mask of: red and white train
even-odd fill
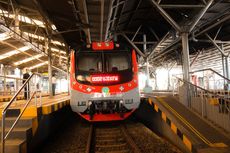
[[[78,51],[71,51],[71,55],[70,60],[71,60],[70,75],[71,96],[71,100],[70,102],[72,110],[77,113],[84,118],[89,121],[105,121],[122,120],[126,118],[132,114],[138,107],[140,103],[140,98],[138,86],[138,69],[137,64],[136,55],[135,51],[126,48],[121,48],[119,44],[115,44],[112,42],[93,42],[92,45],[86,47]]]

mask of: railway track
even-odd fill
[[[91,124],[77,120],[73,119],[71,122],[67,122],[66,127],[61,128],[59,132],[57,132],[48,140],[46,144],[37,150],[37,153],[141,153],[181,153],[181,151],[175,147],[165,140],[159,137],[146,127],[142,124],[131,121],[119,122],[101,123]]]
[[[128,133],[127,128],[126,130],[125,126],[120,124],[121,125],[113,126],[108,126],[100,127],[91,125],[88,142],[87,147],[87,152],[85,153],[93,153],[91,152],[100,153],[140,153],[140,151],[139,149],[133,140]]]

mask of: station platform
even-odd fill
[[[5,142],[5,153],[25,153],[29,152],[40,143],[56,128],[53,127],[63,119],[64,119],[65,113],[59,111],[71,112],[69,105],[70,99],[69,95],[65,93],[66,94],[61,94],[54,96],[51,98],[47,97],[49,96],[43,97],[40,105],[40,98],[37,98],[37,106],[35,103],[35,98],[33,98],[28,106],[24,112],[21,118],[13,130],[9,135]],[[10,109],[6,111],[5,126],[5,132],[8,132],[16,119],[22,111],[25,104],[27,100],[17,100],[11,105]],[[0,105],[0,111],[2,112],[3,108],[6,106],[7,102],[2,102]],[[0,117],[2,120],[2,113]],[[2,132],[0,128],[0,135]],[[0,124],[2,127],[2,122]]]
[[[1,94],[0,98],[0,102],[6,102],[10,101],[10,100],[13,96],[14,95],[10,95],[2,96]],[[24,98],[24,96],[22,95],[18,95],[16,99],[19,100],[23,100]],[[50,95],[47,93],[42,93],[42,97],[45,97]],[[64,93],[58,93],[55,95],[59,95]]]
[[[35,98],[32,99],[27,108],[23,114],[23,116],[35,116],[38,110],[38,109],[42,109],[42,113],[45,114],[51,113],[52,111],[56,111],[66,105],[69,104],[69,99],[70,101],[69,95],[66,93],[62,94],[60,94],[56,95],[51,98],[47,96],[42,97],[41,102],[40,104],[40,100],[38,96],[37,98],[37,105],[35,101],[36,101]],[[14,111],[22,110],[24,105],[25,105],[26,101],[27,100],[16,100],[11,106],[8,115],[11,116],[11,114],[14,114]],[[0,104],[0,112],[7,104],[7,102],[3,102],[1,103]]]
[[[148,99],[148,103],[159,116],[169,127],[174,134],[182,140],[184,144],[190,152],[211,152],[215,153],[220,152],[230,152],[230,139],[229,134],[222,131],[221,129],[214,126],[207,121],[202,118],[179,102],[178,98],[174,96],[166,95],[168,96],[158,96],[151,94],[142,94],[143,97]]]

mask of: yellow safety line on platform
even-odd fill
[[[158,97],[157,98],[163,105],[174,113],[174,115],[175,115],[190,128],[193,133],[197,135],[200,139],[208,145],[212,147],[227,147],[227,145],[223,143],[212,143],[206,138],[197,130],[187,121],[170,106],[162,99]]]

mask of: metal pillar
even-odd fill
[[[223,72],[223,76],[226,77],[226,73],[225,64],[225,59],[223,55],[222,56],[222,66]]]
[[[17,34],[20,34],[20,28],[19,30],[20,22],[18,17],[19,11],[19,9],[16,9],[15,14],[15,19],[14,17],[15,22],[14,20],[15,25],[14,30]],[[17,37],[16,33],[15,36]]]
[[[52,87],[52,63],[51,52],[51,48],[50,44],[51,40],[49,38],[48,41],[48,47],[49,45],[48,49],[49,47],[48,52],[48,71],[49,83],[49,87],[48,85],[49,89],[49,97],[52,98],[53,97],[52,92],[53,94]]]
[[[3,84],[4,88],[4,92],[3,92],[5,96],[7,92],[6,85],[6,67],[4,65],[3,69],[4,81],[4,86]]]
[[[182,44],[183,60],[183,77],[184,81],[189,82],[190,82],[189,70],[190,66],[189,61],[189,48],[188,37],[188,33],[186,32],[182,33],[181,34],[182,40]],[[189,92],[189,88],[188,84],[185,84],[184,88],[185,92],[185,96],[184,103],[185,106],[189,106],[190,105],[190,101],[189,98],[190,100],[189,96],[190,98]]]
[[[146,72],[146,83],[144,88],[144,92],[147,93],[151,93],[152,91],[152,87],[150,85],[150,81],[149,66],[148,59],[146,56],[145,60],[146,64],[145,74]],[[146,55],[147,43],[145,42],[147,42],[145,33],[143,36],[143,50]]]
[[[183,78],[184,80],[189,82],[190,81],[189,70],[190,66],[189,61],[189,48],[188,37],[188,33],[183,33],[181,34],[182,40],[182,44],[183,60]]]
[[[149,85],[149,67],[148,58],[146,58],[146,67],[145,71],[146,75],[146,82],[145,86],[148,87]],[[143,38],[143,50],[146,55],[147,44],[146,46],[146,36],[144,33]]]
[[[172,69],[168,69],[168,85],[167,89],[170,90],[170,70]]]
[[[226,78],[230,79],[229,78],[229,70],[228,61],[228,57],[225,57],[225,61],[226,73]]]

